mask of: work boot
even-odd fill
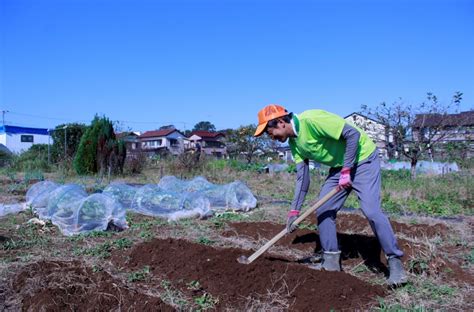
[[[321,250],[312,254],[312,255],[298,260],[298,263],[307,264],[309,265],[312,264],[318,263],[322,261],[323,251]]]
[[[387,281],[390,286],[394,286],[401,285],[406,283],[408,279],[402,263],[399,257],[395,256],[392,256],[388,258],[389,271],[389,276],[388,281]]]
[[[309,268],[317,270],[336,271],[341,271],[340,256],[341,252],[340,251],[334,252],[325,251],[322,256],[322,260],[321,263],[313,264],[308,266]]]

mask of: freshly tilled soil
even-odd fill
[[[247,265],[238,263],[237,258],[245,253],[248,257],[251,252],[233,248],[219,249],[182,240],[166,239],[156,239],[136,246],[126,253],[118,252],[113,254],[112,261],[115,265],[133,271],[139,270],[145,266],[149,266],[152,273],[158,276],[175,282],[175,286],[185,291],[190,282],[198,281],[202,291],[207,293],[218,299],[216,307],[219,311],[228,308],[240,310],[250,306],[253,302],[274,296],[278,296],[280,301],[285,299],[290,311],[316,311],[367,309],[367,305],[376,302],[377,297],[383,297],[386,293],[382,286],[371,285],[343,272],[333,272],[317,271],[309,268],[302,264],[295,263],[285,259],[264,256]]]

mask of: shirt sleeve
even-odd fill
[[[297,176],[295,189],[294,198],[291,205],[291,210],[296,210],[300,211],[306,195],[309,189],[310,182],[309,173],[309,166],[308,159],[297,164]]]
[[[356,157],[358,149],[358,145],[360,137],[359,131],[350,125],[346,123],[343,128],[341,136],[346,142],[345,152],[344,157],[344,167],[353,168]]]

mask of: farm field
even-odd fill
[[[31,210],[0,218],[0,310],[11,311],[123,310],[130,311],[172,311],[176,310],[259,311],[347,311],[358,310],[391,311],[403,309],[420,311],[433,309],[461,311],[474,309],[473,238],[474,216],[464,214],[448,217],[434,217],[411,215],[391,215],[391,221],[405,256],[403,260],[410,279],[407,285],[394,289],[387,288],[385,282],[387,271],[386,262],[378,244],[366,220],[358,209],[346,209],[338,214],[338,237],[341,248],[343,272],[322,272],[309,269],[306,265],[311,255],[319,250],[319,240],[314,218],[305,221],[297,231],[284,237],[250,265],[239,264],[236,260],[241,255],[249,256],[284,228],[285,216],[291,196],[292,177],[288,177],[288,185],[280,185],[278,189],[271,189],[273,176],[260,175],[226,176],[213,173],[212,179],[216,183],[223,183],[235,178],[246,181],[258,199],[259,207],[247,213],[225,212],[204,220],[188,219],[173,223],[137,214],[128,214],[127,218],[130,228],[124,231],[95,232],[69,237],[63,236],[53,224],[38,222]],[[12,188],[10,180],[2,179],[2,202],[23,201],[28,187],[34,180]],[[151,183],[159,180],[155,171],[139,177],[124,177],[119,180],[133,183]],[[92,190],[101,187],[92,179],[83,182]],[[318,188],[313,185],[310,200]]]

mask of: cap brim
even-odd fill
[[[264,123],[259,125],[258,125],[255,132],[254,136],[257,137],[263,134],[264,131],[267,125],[267,122]]]

